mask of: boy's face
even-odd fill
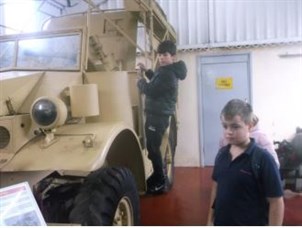
[[[224,136],[226,140],[227,140],[229,144],[236,145],[238,146],[246,144],[249,140],[249,133],[251,126],[252,128],[251,124],[246,124],[239,115],[237,115],[232,118],[228,118],[226,119],[223,115],[221,118],[222,125],[224,129]]]
[[[169,52],[164,52],[166,53],[159,53],[157,54],[159,59],[159,65],[162,66],[168,65],[173,63],[174,59],[174,55],[173,57]]]

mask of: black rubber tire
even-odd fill
[[[120,200],[126,198],[131,210],[130,217],[131,215],[131,223],[125,225],[139,225],[140,221],[139,196],[137,189],[135,180],[131,172],[126,168],[103,168],[88,175],[81,189],[74,202],[74,206],[69,216],[70,222],[87,226],[106,225],[104,226],[115,225],[114,221],[115,213],[118,207]]]

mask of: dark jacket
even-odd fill
[[[178,61],[178,62],[164,66],[160,66],[155,72],[148,70],[145,75],[150,79],[149,83],[143,78],[138,81],[137,85],[141,93],[143,93],[146,95],[145,104],[145,110],[147,114],[166,115],[170,115],[174,113],[177,100],[178,92],[178,79],[182,80],[186,78],[187,70],[185,63],[182,61]]]

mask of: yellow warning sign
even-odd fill
[[[231,77],[218,77],[217,79],[216,77],[215,86],[216,84],[216,89],[232,89],[233,87],[233,78]]]

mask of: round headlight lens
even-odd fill
[[[41,125],[42,126],[48,126],[54,123],[55,122],[58,115],[58,113],[56,105],[51,101],[47,99],[41,99],[35,103],[32,108],[32,116],[37,124]]]

